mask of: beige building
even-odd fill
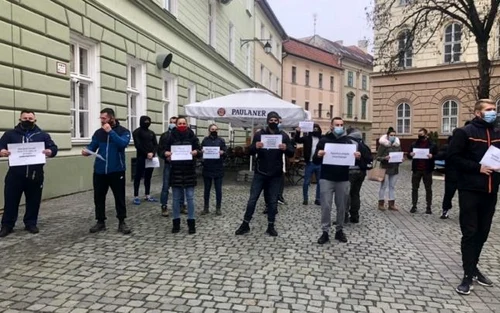
[[[395,45],[391,47],[393,54],[400,52],[395,61],[397,70],[392,76],[383,74],[384,67],[376,66],[372,79],[374,93],[373,112],[373,120],[374,134],[377,137],[386,132],[388,127],[393,126],[401,137],[403,148],[406,150],[411,142],[416,139],[418,129],[424,127],[431,131],[437,131],[442,142],[452,133],[454,128],[462,126],[465,121],[473,118],[473,107],[476,100],[475,91],[477,81],[477,45],[466,29],[458,21],[448,20],[444,25],[440,26],[428,46],[417,53],[412,52],[417,48],[407,44],[409,39],[406,29],[401,29],[397,34]],[[500,71],[498,67],[500,35],[499,27],[495,26],[492,31],[489,49],[492,55],[493,64],[491,97],[500,105]],[[380,55],[388,56],[387,52],[381,52],[379,48],[380,43],[375,42],[375,55],[378,64],[382,64],[388,60]],[[403,15],[404,3],[392,9],[393,20],[397,21]],[[384,32],[375,30],[375,38],[384,39]]]
[[[341,97],[343,70],[339,63],[339,58],[332,54],[326,51],[305,43],[296,39],[291,38],[283,43],[283,99],[301,106],[306,110],[310,112],[313,120],[321,125],[323,132],[329,131],[330,125],[330,121],[333,117],[341,115],[342,110],[341,105]]]
[[[341,86],[339,98],[342,104],[341,112],[347,126],[359,128],[363,134],[363,138],[366,143],[374,143],[371,133],[372,125],[372,112],[373,91],[370,79],[373,69],[373,57],[367,51],[367,42],[363,40],[359,41],[358,46],[344,46],[342,41],[333,42],[318,35],[309,37],[300,39],[300,40],[325,50],[339,57],[341,66],[344,70],[340,85]]]

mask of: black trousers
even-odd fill
[[[420,181],[423,180],[426,193],[426,201],[427,207],[432,207],[432,172],[423,171],[417,170],[418,171],[413,171],[412,176],[412,206],[416,206],[418,202],[418,190],[420,185]]]
[[[445,190],[443,198],[442,207],[443,210],[450,210],[452,207],[452,200],[456,192],[458,183],[456,180],[446,180],[445,178]]]
[[[94,193],[95,213],[96,220],[103,222],[106,220],[105,208],[106,204],[106,195],[110,187],[114,195],[117,218],[122,222],[126,217],[125,190],[125,172],[113,172],[115,173],[103,174],[98,174],[94,173],[93,178]]]
[[[145,195],[150,195],[151,181],[154,169],[155,168],[146,168],[145,166],[146,162],[146,158],[142,157],[137,157],[136,161],[136,169],[134,179],[134,197],[138,197],[141,179],[144,177]]]
[[[23,192],[26,200],[26,209],[23,221],[24,221],[25,226],[36,226],[41,202],[44,178],[43,170],[38,170],[28,177],[23,173],[23,175],[13,173],[9,170],[5,178],[4,197],[5,201],[4,208],[4,212],[1,223],[2,225],[13,229],[18,218],[19,206]]]
[[[354,218],[359,218],[359,213],[361,204],[360,197],[360,192],[364,181],[366,176],[366,171],[356,170],[351,170],[349,174],[350,188],[350,192],[348,200],[348,205],[346,209],[345,216],[348,217],[349,215]]]
[[[459,190],[459,200],[460,214],[459,218],[462,235],[461,244],[462,260],[463,264],[464,274],[471,277],[475,274],[483,246],[487,239],[489,234],[497,200],[497,193],[490,194],[483,192],[479,192],[463,190]]]

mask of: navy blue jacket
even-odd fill
[[[94,152],[96,152],[106,160],[104,161],[97,157],[95,158],[94,171],[97,174],[107,174],[117,172],[122,172],[126,170],[125,155],[125,149],[129,144],[131,135],[129,130],[121,126],[117,120],[109,133],[107,133],[103,128],[97,129],[92,137],[91,143],[86,148]]]
[[[203,159],[203,170],[202,175],[205,177],[215,178],[219,178],[224,176],[224,159],[226,156],[227,147],[223,138],[217,136],[217,137],[208,136],[203,139],[201,144],[202,148],[207,146],[210,147],[216,146],[214,147],[220,147],[220,151],[222,151],[225,153],[218,159]]]
[[[5,132],[0,140],[0,150],[4,149],[8,149],[8,144],[20,143],[35,142],[45,142],[45,149],[50,149],[52,153],[51,157],[55,157],[58,151],[58,147],[51,138],[49,134],[40,129],[36,124],[33,129],[29,130],[23,129],[19,124],[13,129]],[[22,175],[26,175],[26,177],[34,177],[35,173],[43,173],[43,168],[44,164],[36,164],[38,165],[20,166],[10,167],[9,172]]]
[[[268,128],[265,128],[255,133],[249,150],[251,156],[257,155],[256,165],[254,171],[265,176],[275,177],[278,176],[283,175],[283,154],[287,157],[293,157],[295,153],[295,149],[291,143],[290,138],[285,132],[281,131],[274,133]],[[282,143],[286,145],[286,150],[283,151],[278,149],[263,149],[265,148],[257,149],[256,147],[256,143],[261,141],[261,134],[266,135],[282,135]]]

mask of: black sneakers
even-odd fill
[[[318,240],[317,243],[320,244],[324,244],[329,241],[329,236],[328,232],[326,232],[324,231],[321,236]]]
[[[472,278],[469,276],[464,276],[464,277],[460,285],[456,287],[456,292],[463,295],[469,295],[471,290],[473,289],[472,282],[473,284]]]
[[[416,213],[417,211],[417,207],[416,206],[412,206],[411,211],[410,209],[410,213]]]
[[[121,221],[119,222],[118,231],[121,232],[123,234],[129,234],[131,233],[131,229],[130,228],[125,222],[126,221]]]
[[[237,230],[236,229],[235,235],[243,235],[249,232],[250,232],[250,230],[249,223],[244,221],[243,222]]]
[[[319,200],[315,200],[314,204],[320,206],[318,205],[322,205],[321,204]]]
[[[335,232],[335,239],[339,241],[340,242],[346,243],[348,241],[345,235],[342,230]]]
[[[9,234],[13,232],[13,228],[6,226],[2,226],[1,230],[0,231],[0,237],[5,237],[9,235]]]
[[[430,206],[429,205],[426,209],[425,214],[432,214],[432,210]]]
[[[37,226],[33,225],[34,226],[25,226],[25,230],[33,234],[38,234],[39,232],[39,230]]]
[[[473,277],[473,281],[474,281],[480,284],[480,285],[489,287],[493,286],[493,282],[485,276],[478,270],[477,270],[475,275]]]
[[[106,230],[106,227],[104,222],[98,221],[94,226],[89,229],[90,233],[95,233]]]
[[[449,217],[449,215],[448,210],[444,210],[443,208],[442,215],[441,214],[440,219],[448,219]]]
[[[266,233],[270,236],[274,237],[278,236],[278,234],[274,226],[274,223],[268,223],[268,229],[267,227]]]
[[[308,205],[308,200],[304,200],[303,203],[303,205]]]

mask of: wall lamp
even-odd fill
[[[269,44],[270,39],[259,39],[255,38],[253,39],[240,39],[240,48],[244,46],[246,44],[250,42],[253,42],[258,41],[262,42],[266,41],[265,45],[264,46],[264,50],[266,54],[270,54],[272,51],[272,47],[270,43]]]

